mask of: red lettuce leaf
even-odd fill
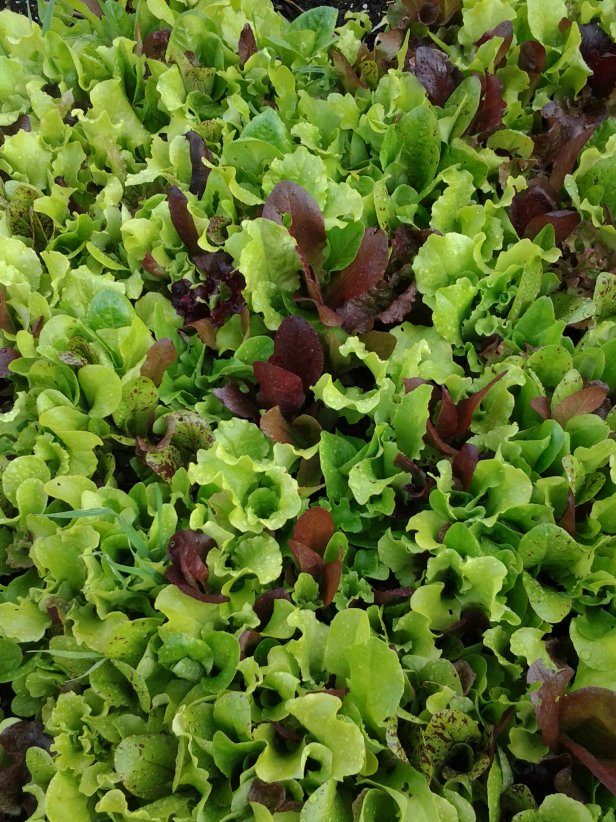
[[[325,568],[325,564],[321,556],[314,550],[308,546],[296,540],[292,539],[288,543],[300,571],[307,573],[314,577],[321,577]]]
[[[458,418],[457,436],[461,436],[467,433],[471,423],[473,415],[488,392],[497,382],[505,376],[506,372],[501,372],[484,387],[467,398],[459,402],[457,406]]]
[[[0,378],[6,379],[10,375],[9,364],[16,359],[20,358],[20,354],[15,349],[6,347],[8,348],[0,348]]]
[[[188,190],[199,198],[203,196],[211,169],[203,164],[203,158],[211,162],[213,158],[209,149],[206,145],[202,137],[196,132],[191,130],[186,133],[190,148],[190,156],[192,168],[191,182]]]
[[[414,51],[410,48],[407,55],[405,67],[413,73],[425,88],[429,99],[434,105],[443,106],[461,80],[461,74],[453,65],[444,52],[432,45],[418,45]]]
[[[257,46],[253,30],[249,23],[246,23],[241,31],[238,44],[238,50],[240,61],[240,66],[243,68],[248,59],[257,52]]]
[[[282,599],[287,601],[291,601],[290,595],[286,592],[284,588],[276,588],[265,592],[257,597],[253,609],[260,621],[259,626],[259,630],[264,629],[271,619],[273,614],[275,602]]]
[[[301,378],[304,390],[308,391],[317,381],[323,372],[324,362],[324,353],[317,333],[307,320],[298,316],[290,316],[284,318],[274,336],[274,352],[269,362],[294,373]]]
[[[573,417],[594,412],[602,405],[607,396],[609,390],[607,386],[594,385],[584,388],[565,398],[552,410],[552,417],[563,426]]]
[[[163,29],[156,31],[150,32],[143,41],[142,48],[142,53],[149,58],[164,61],[171,33],[171,29]]]
[[[334,531],[334,522],[331,513],[325,509],[320,507],[313,507],[304,512],[295,524],[293,532],[293,539],[308,546],[322,556],[329,541],[333,535]]]
[[[168,367],[176,361],[177,357],[177,353],[173,344],[169,338],[162,338],[154,343],[147,353],[146,358],[141,367],[141,376],[148,377],[157,387],[161,384],[164,374]]]
[[[562,745],[612,792],[616,795],[616,760],[613,756],[616,752],[616,692],[608,689],[596,687],[585,687],[563,696],[558,703],[558,710],[560,722],[560,740]]]
[[[478,47],[495,37],[500,37],[504,39],[498,51],[495,60],[495,67],[501,63],[510,47],[513,39],[513,25],[511,21],[507,20],[499,24],[494,28],[485,32],[475,45]]]
[[[295,439],[293,430],[290,423],[286,420],[282,414],[279,406],[274,406],[266,411],[260,418],[259,425],[261,429],[273,442],[282,443],[295,444]]]
[[[525,236],[526,227],[533,219],[556,209],[557,205],[555,197],[548,186],[537,184],[524,191],[518,192],[514,195],[509,211],[510,220],[519,237]]]
[[[526,40],[520,46],[520,50],[518,62],[519,67],[530,75],[541,74],[545,66],[547,55],[545,48],[542,44],[535,40]]]
[[[530,692],[530,698],[535,710],[538,725],[541,732],[543,744],[551,748],[557,747],[560,734],[559,711],[559,703],[575,673],[573,669],[567,666],[556,671],[548,670],[540,659],[532,664],[528,670],[527,679],[528,684],[540,683],[539,689]]]
[[[503,83],[496,75],[488,74],[481,77],[482,94],[478,110],[466,133],[471,134],[476,134],[480,140],[487,138],[490,134],[501,127],[506,104],[502,96]]]
[[[338,559],[332,561],[326,564],[324,569],[322,582],[320,588],[320,594],[325,608],[332,603],[339,586],[342,575],[342,549],[339,549],[339,554]]]
[[[7,727],[0,735],[0,745],[4,753],[4,760],[0,770],[0,806],[2,810],[2,815],[5,820],[30,818],[36,808],[36,800],[30,794],[24,793],[23,788],[31,779],[30,773],[26,764],[26,755],[29,748],[36,747],[49,751],[52,740],[43,733],[43,728],[38,722],[27,720],[21,720]]]
[[[259,409],[254,396],[251,392],[242,392],[238,383],[232,381],[221,388],[215,388],[212,392],[223,405],[236,416],[254,422],[259,422]]]
[[[382,230],[369,227],[366,231],[355,260],[347,267],[333,275],[327,294],[327,304],[332,308],[337,309],[346,302],[364,294],[381,280],[387,268],[389,251],[387,235]]]
[[[334,66],[339,76],[340,81],[345,91],[353,93],[359,88],[365,88],[367,87],[363,79],[359,77],[351,64],[344,54],[336,48],[331,48],[329,54]]]
[[[296,374],[286,369],[268,362],[258,361],[253,364],[253,370],[258,381],[260,390],[258,396],[259,403],[266,408],[270,408],[274,406],[279,406],[283,414],[296,412],[301,408],[306,399],[301,378]]]
[[[616,44],[600,27],[596,22],[591,22],[580,27],[582,37],[580,51],[584,60],[593,73],[587,82],[595,96],[601,98],[608,97],[613,91],[616,86]]]
[[[263,209],[262,216],[282,225],[282,214],[288,214],[291,218],[291,224],[289,232],[294,238],[310,266],[318,272],[322,266],[323,250],[326,240],[324,219],[321,210],[312,196],[297,183],[290,181],[281,181],[274,188],[266,199]]]
[[[176,231],[180,239],[186,247],[192,256],[198,255],[203,253],[198,244],[199,235],[193,218],[188,211],[188,199],[180,189],[176,186],[171,186],[167,196],[171,220]]]
[[[527,224],[524,232],[524,236],[533,239],[543,227],[549,224],[553,225],[556,243],[560,244],[569,237],[581,222],[581,218],[579,214],[576,210],[566,209],[568,210],[554,210],[535,217]]]
[[[258,803],[265,806],[270,811],[274,813],[280,810],[286,799],[286,790],[284,785],[280,782],[265,783],[258,779],[254,779],[250,786],[248,794],[248,801]]]
[[[558,193],[562,188],[565,176],[573,171],[579,155],[599,124],[599,118],[591,119],[583,112],[568,113],[559,102],[552,101],[544,106],[541,113],[548,125],[547,131],[533,137],[536,152],[540,160],[547,166],[552,165],[549,180],[552,189]]]
[[[168,279],[168,275],[165,269],[156,261],[151,253],[147,252],[142,261],[142,268],[154,277],[162,279]]]
[[[479,459],[479,452],[477,446],[471,443],[465,443],[454,457],[452,461],[452,467],[454,475],[460,480],[463,490],[468,491],[471,485],[475,469]]]

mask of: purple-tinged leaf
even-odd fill
[[[385,361],[389,359],[393,352],[397,344],[396,337],[389,332],[379,331],[371,331],[361,336],[360,340],[365,345],[367,350],[375,352],[381,360]]]
[[[259,408],[252,393],[243,392],[238,383],[231,381],[222,388],[215,388],[212,392],[223,405],[235,416],[255,422],[259,422]]]
[[[576,510],[575,497],[572,490],[568,488],[568,498],[566,507],[564,512],[557,524],[573,537],[575,538],[576,534]]]
[[[314,577],[320,577],[323,573],[325,565],[321,556],[311,548],[297,540],[291,539],[288,543],[300,571],[307,573]]]
[[[426,425],[426,437],[429,443],[430,444],[442,453],[448,456],[456,456],[458,452],[457,449],[451,446],[443,440],[438,434],[432,422],[428,418]]]
[[[493,386],[505,376],[506,372],[501,372],[483,388],[457,404],[458,416],[458,423],[457,436],[462,436],[467,433],[471,423],[473,415],[486,395]]]
[[[187,466],[196,456],[198,450],[209,447],[212,441],[212,434],[209,425],[195,411],[173,411],[165,416],[166,430],[164,437],[157,443],[153,444],[141,437],[137,436],[137,453],[151,470],[169,483],[178,468]]]
[[[170,539],[168,545],[168,553],[173,567],[181,573],[183,580],[193,587],[197,587],[199,582],[207,580],[208,574],[208,569],[204,561],[204,557],[211,548],[215,547],[214,539],[203,533],[188,529],[184,529],[175,533]]]
[[[343,553],[340,547],[338,559],[327,563],[324,569],[322,582],[320,588],[320,593],[324,608],[331,604],[339,587],[342,575],[342,559]]]
[[[475,469],[479,459],[479,450],[473,443],[465,443],[454,457],[452,463],[453,474],[460,480],[463,490],[468,491],[471,485]]]
[[[9,376],[10,372],[8,367],[11,362],[17,359],[21,356],[15,349],[6,347],[8,348],[0,348],[0,377],[5,379]]]
[[[262,214],[263,218],[282,224],[282,214],[288,214],[291,218],[291,224],[289,232],[294,238],[310,266],[318,272],[322,266],[323,250],[326,240],[325,226],[322,212],[314,199],[308,192],[295,182],[285,180],[278,183],[270,193],[265,202]]]
[[[194,220],[188,209],[188,199],[180,189],[176,186],[171,186],[167,194],[170,215],[173,225],[180,239],[186,247],[192,256],[203,254],[203,250],[199,247],[198,242],[199,237]]]
[[[565,747],[613,793],[616,794],[616,692],[605,688],[595,687],[584,687],[567,694],[560,699],[558,705],[561,744]]]
[[[467,661],[462,659],[458,659],[453,664],[460,681],[463,693],[466,697],[476,679],[476,673]]]
[[[249,23],[246,23],[241,31],[238,44],[238,50],[240,61],[240,65],[242,69],[250,57],[257,53],[257,45],[253,30]]]
[[[494,28],[484,33],[475,44],[477,48],[496,36],[504,39],[497,53],[495,60],[495,66],[498,66],[505,57],[511,45],[513,38],[513,26],[512,22],[508,20],[499,24]]]
[[[608,97],[616,86],[616,44],[603,30],[596,22],[591,22],[580,27],[582,37],[580,51],[584,60],[593,73],[587,83],[596,97],[603,98]]]
[[[386,606],[390,604],[396,604],[401,600],[410,598],[414,592],[415,589],[406,587],[400,587],[388,589],[380,590],[373,588],[374,600],[375,605]]]
[[[456,435],[458,428],[458,412],[447,389],[444,385],[441,390],[441,399],[439,412],[435,424],[436,430],[440,437],[446,440]]]
[[[318,335],[312,326],[303,318],[299,316],[289,316],[284,318],[274,336],[274,352],[269,362],[293,373],[300,377],[305,391],[307,391],[316,383],[323,372],[324,360],[324,353]]]
[[[3,817],[8,820],[30,818],[36,808],[36,802],[32,796],[23,791],[23,787],[32,779],[26,763],[26,755],[29,748],[36,747],[49,751],[52,740],[43,733],[43,728],[37,721],[21,720],[6,728],[0,735],[0,745],[4,755],[4,759],[0,773],[0,799]]]
[[[304,512],[295,524],[293,532],[293,539],[298,542],[303,543],[322,556],[324,553],[328,543],[334,533],[334,522],[331,513],[325,509],[320,507],[313,507]]]
[[[541,74],[545,66],[547,55],[546,49],[542,44],[535,40],[529,40],[523,42],[520,46],[520,50],[518,62],[519,68],[526,72],[532,76]]]
[[[544,420],[550,419],[551,414],[551,410],[549,398],[545,396],[537,396],[530,401],[530,407]]]
[[[262,636],[259,632],[252,630],[245,630],[240,635],[238,640],[240,648],[240,661],[251,655],[254,650],[261,640]]]
[[[151,253],[147,252],[142,261],[142,267],[146,272],[155,277],[161,279],[169,279],[169,276],[165,269],[156,261]]]
[[[573,171],[579,155],[599,124],[599,120],[590,120],[583,114],[572,114],[568,112],[558,102],[552,101],[544,106],[541,112],[549,127],[545,133],[533,137],[537,154],[545,165],[552,165],[549,181],[552,188],[556,193],[561,191],[565,176]]]
[[[608,394],[609,390],[607,386],[594,385],[589,387],[581,389],[573,394],[566,397],[552,410],[552,417],[564,427],[568,421],[577,416],[594,412],[602,405]]]
[[[360,296],[368,291],[382,279],[386,271],[388,262],[388,242],[387,235],[382,230],[369,227],[366,230],[356,258],[349,266],[333,275],[329,288],[326,301],[329,307],[336,309],[348,301]]]
[[[261,417],[259,421],[259,425],[264,434],[270,438],[274,442],[280,443],[295,444],[295,437],[291,425],[283,416],[280,410],[279,406],[274,406],[266,411]]]
[[[248,794],[248,801],[258,803],[264,806],[273,813],[279,811],[286,798],[286,790],[284,785],[280,782],[271,782],[267,783],[255,778],[250,787]]]
[[[166,337],[155,342],[146,354],[146,358],[140,369],[141,375],[149,378],[156,386],[160,386],[165,372],[177,359],[177,353],[171,340]]]
[[[165,573],[165,577],[167,581],[176,586],[185,595],[202,602],[210,604],[221,604],[231,601],[228,596],[218,593],[205,593],[198,589],[191,586],[182,580],[178,573],[172,568],[168,568]]]
[[[341,84],[345,91],[352,93],[356,92],[360,88],[365,88],[367,87],[363,79],[358,76],[350,62],[342,52],[336,48],[332,48],[329,53],[335,69],[338,74]]]
[[[601,759],[593,755],[588,749],[572,740],[568,735],[563,733],[561,736],[561,742],[564,747],[602,783],[612,794],[616,795],[616,759]]]
[[[396,325],[402,322],[411,310],[417,298],[417,289],[416,284],[412,281],[405,290],[394,298],[388,307],[377,315],[377,319],[385,325]]]
[[[6,288],[2,287],[0,290],[0,329],[7,331],[10,333],[15,333],[15,326],[8,307],[6,296]]]
[[[527,682],[530,686],[535,683],[540,683],[539,689],[530,692],[530,698],[534,708],[543,744],[551,748],[557,748],[560,734],[559,703],[575,673],[573,669],[567,666],[557,671],[548,670],[542,661],[538,660],[531,665],[527,674]]]
[[[279,406],[283,414],[297,412],[305,402],[305,395],[301,378],[295,373],[268,362],[257,361],[252,366],[260,388],[258,398],[261,405],[266,408],[270,408],[274,406]]]
[[[211,153],[200,134],[190,129],[186,134],[189,143],[192,172],[189,191],[200,199],[203,196],[211,169],[203,164],[203,160],[205,159],[212,163],[213,158]]]
[[[518,192],[513,197],[509,211],[510,220],[519,237],[525,236],[525,231],[528,224],[537,217],[543,215],[556,209],[557,204],[553,192],[549,191],[549,186],[541,185],[535,185],[524,191]]]
[[[549,224],[553,226],[555,234],[555,240],[557,244],[560,244],[569,237],[581,222],[580,214],[575,210],[568,209],[551,211],[533,218],[527,225],[524,232],[524,236],[533,239],[539,232],[543,228]]]
[[[435,46],[421,45],[415,51],[414,60],[410,61],[410,69],[425,88],[430,102],[435,105],[443,106],[456,88],[460,81],[460,74],[449,60],[446,54]]]
[[[404,378],[403,382],[405,390],[405,393],[410,393],[420,386],[430,384],[430,382],[423,378],[415,377],[410,378]]]
[[[149,58],[164,61],[171,33],[171,29],[164,29],[156,31],[150,32],[143,41],[142,52]]]
[[[268,591],[257,597],[253,609],[260,621],[258,629],[263,630],[267,625],[271,619],[273,614],[275,602],[281,600],[291,601],[290,595],[286,592],[284,588],[276,588]]]
[[[503,83],[496,75],[488,74],[481,77],[482,94],[478,110],[466,133],[471,134],[476,134],[480,140],[487,138],[490,134],[501,127],[506,104],[502,96],[503,88]]]
[[[212,321],[208,318],[204,318],[187,323],[181,330],[184,334],[190,330],[194,330],[201,341],[206,346],[215,351],[217,350],[216,337],[217,339],[217,330]]]

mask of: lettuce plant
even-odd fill
[[[616,199],[616,9],[613,0],[393,0],[385,25],[371,32],[368,17],[323,6],[288,21],[266,0],[53,0],[39,5],[40,24],[6,10],[0,16],[0,817],[58,821],[104,819],[132,822],[383,822],[614,822],[616,786],[616,541]]]

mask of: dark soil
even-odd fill
[[[274,7],[289,19],[293,19],[300,13],[324,5],[332,6],[340,10],[340,23],[344,21],[344,14],[348,11],[362,11],[369,14],[373,25],[377,25],[386,15],[388,4],[387,0],[274,0]]]

